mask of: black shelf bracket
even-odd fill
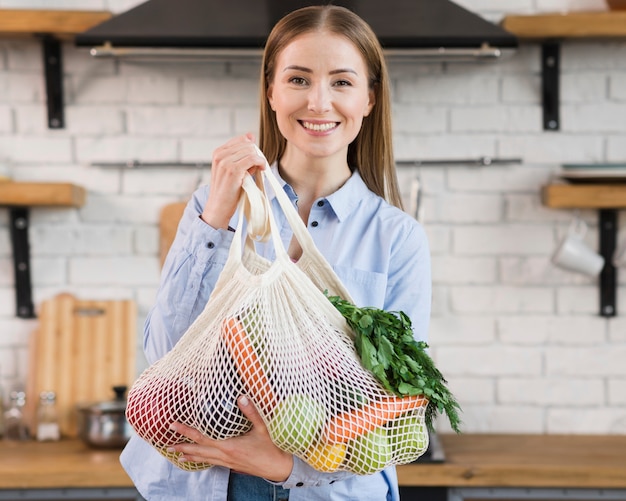
[[[16,300],[16,315],[21,318],[35,318],[34,305],[32,299],[32,289],[30,267],[30,254],[28,233],[29,221],[29,213],[27,208],[23,207],[10,207],[10,236],[12,247],[14,269]]]
[[[560,129],[560,116],[559,112],[560,100],[560,95],[559,91],[560,85],[560,44],[555,41],[547,41],[542,44],[541,62],[542,76],[542,95],[543,117],[543,130],[556,131]]]
[[[617,235],[617,227],[618,217],[616,209],[599,209],[599,223],[598,227],[599,235],[599,246],[600,254],[605,258],[605,263],[599,278],[600,286],[600,315],[606,317],[611,317],[617,315],[616,301],[617,281],[617,270],[612,261],[613,255],[616,247]]]
[[[43,64],[45,72],[45,83],[47,99],[47,107],[48,127],[51,129],[60,129],[65,127],[63,77],[62,52],[61,42],[52,36],[48,35],[42,36],[43,54]]]

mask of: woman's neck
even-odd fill
[[[298,196],[300,207],[303,203],[310,207],[314,200],[330,195],[339,189],[352,176],[344,154],[335,157],[313,158],[287,151],[278,162],[280,174],[292,187]]]

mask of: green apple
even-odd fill
[[[272,414],[268,427],[271,438],[281,449],[294,453],[305,452],[318,437],[321,429],[326,420],[326,412],[324,407],[308,395],[300,394],[288,396],[278,403]]]
[[[392,449],[388,441],[387,430],[383,427],[378,427],[372,431],[364,434],[351,441],[348,447],[350,454],[349,465],[351,470],[356,473],[362,475],[368,475],[380,471],[390,464],[392,457]]]
[[[391,448],[394,453],[401,463],[405,457],[407,461],[412,461],[424,453],[428,446],[428,435],[425,424],[424,419],[413,415],[409,414],[400,417],[388,424],[388,435]]]

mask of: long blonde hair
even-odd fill
[[[402,208],[393,154],[391,118],[390,89],[390,81],[381,45],[369,25],[353,12],[340,6],[326,5],[305,7],[294,11],[284,17],[275,25],[266,42],[263,58],[261,80],[259,145],[270,163],[280,159],[286,149],[286,139],[281,135],[274,113],[269,106],[267,91],[274,78],[276,60],[281,51],[297,36],[313,31],[325,30],[344,37],[351,41],[362,55],[369,72],[370,85],[375,94],[375,104],[370,114],[364,118],[361,130],[348,149],[348,163],[351,168],[358,170],[368,188],[394,205]]]

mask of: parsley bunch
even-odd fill
[[[437,413],[445,413],[454,432],[460,433],[460,406],[446,385],[447,382],[426,351],[428,347],[427,343],[414,340],[411,319],[403,312],[392,312],[370,307],[360,308],[337,296],[326,296],[343,316],[355,334],[355,348],[365,368],[371,371],[386,389],[399,396],[424,395],[429,401],[426,410],[425,421],[429,430],[433,431],[433,421]]]

